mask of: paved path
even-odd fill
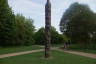
[[[56,49],[59,51],[63,51],[64,52],[73,54],[83,56],[96,59],[96,54],[88,53],[82,52],[72,51],[70,50],[66,51],[68,50],[64,50]]]
[[[0,55],[0,58],[4,58],[14,56],[26,54],[30,54],[31,53],[43,51],[43,49],[39,49],[41,50],[35,50],[22,52],[12,53]]]
[[[63,50],[56,48],[52,48],[52,50],[64,51],[62,52],[64,52],[73,54],[83,56],[96,59],[96,54],[87,53],[74,51],[69,51]],[[33,53],[36,52],[44,51],[44,49],[38,49],[40,50],[35,50],[22,52],[12,53],[0,55],[0,58],[4,58],[14,56],[20,55]]]

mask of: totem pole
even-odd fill
[[[50,52],[51,40],[51,5],[50,0],[47,0],[47,2],[45,6],[45,36],[46,40],[45,45],[45,58],[51,57],[50,56]]]

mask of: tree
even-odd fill
[[[35,40],[35,44],[42,45],[46,44],[45,43],[45,30],[44,32],[45,28],[43,27],[41,28],[36,32],[34,36]]]
[[[27,19],[23,16],[19,14],[18,13],[15,17],[16,22],[16,26],[15,30],[16,28],[15,33],[15,38],[16,44],[14,45],[31,45],[35,43],[33,42],[35,42],[33,37],[34,35],[35,28],[33,24],[33,20],[31,19]]]
[[[61,20],[60,24],[61,28],[60,26],[62,32],[66,34],[71,40],[72,42],[79,43],[84,45],[84,47],[88,44],[92,34],[94,32],[94,28],[96,25],[94,17],[94,14],[87,5],[83,4],[75,3],[73,3],[67,10],[64,14]]]
[[[64,39],[62,35],[58,33],[54,27],[51,27],[51,44],[59,44],[64,43],[65,40]],[[34,37],[36,42],[35,43],[35,44],[44,45],[45,43],[46,42],[44,36],[45,38],[45,31],[44,33],[45,29],[46,28],[41,27],[43,28],[41,28],[35,33]]]
[[[54,44],[59,44],[64,43],[62,35],[57,32],[56,29],[57,28],[51,27],[51,43]]]
[[[26,38],[25,45],[31,45],[35,43],[34,37],[35,31],[35,26],[33,24],[33,20],[31,19],[26,19],[25,24],[25,38],[26,36],[25,40]]]
[[[15,17],[11,9],[8,4],[8,1],[6,0],[0,0],[0,44],[1,46],[5,46],[12,45],[13,41],[14,30],[15,24]]]
[[[33,20],[29,18],[30,19],[28,19],[23,16],[19,14],[18,14],[15,16],[8,4],[8,1],[6,0],[0,0],[0,46],[11,46],[15,45],[13,46],[20,45],[30,45],[34,44],[35,41],[34,40],[33,35],[34,37],[35,28],[33,24]]]

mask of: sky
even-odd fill
[[[15,14],[19,13],[28,18],[32,18],[34,20],[34,24],[37,30],[41,27],[44,27],[45,25],[45,6],[46,0],[8,0],[8,2],[10,6]],[[51,18],[52,16],[52,22],[51,20],[52,24],[52,27],[53,25],[60,34],[59,25],[59,24],[63,14],[66,10],[67,9],[68,9],[71,4],[75,2],[81,3],[89,5],[89,6],[91,9],[92,10],[95,12],[96,12],[96,0],[49,0],[51,1],[52,9],[52,13],[51,11],[52,15]]]

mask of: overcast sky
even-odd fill
[[[24,15],[24,16],[28,18],[32,18],[34,21],[34,25],[36,26],[36,30],[37,29],[41,27],[44,27],[45,23],[45,15],[44,17],[45,13],[45,6],[46,0],[7,0],[9,1],[9,5],[11,6],[13,11],[14,11],[15,14],[19,13]],[[55,27],[57,30],[58,31],[60,32],[59,27],[60,20],[63,14],[66,10],[72,3],[77,2],[81,3],[88,4],[92,11],[93,10],[95,13],[96,11],[96,0],[50,0],[52,5],[52,26],[56,26]]]

